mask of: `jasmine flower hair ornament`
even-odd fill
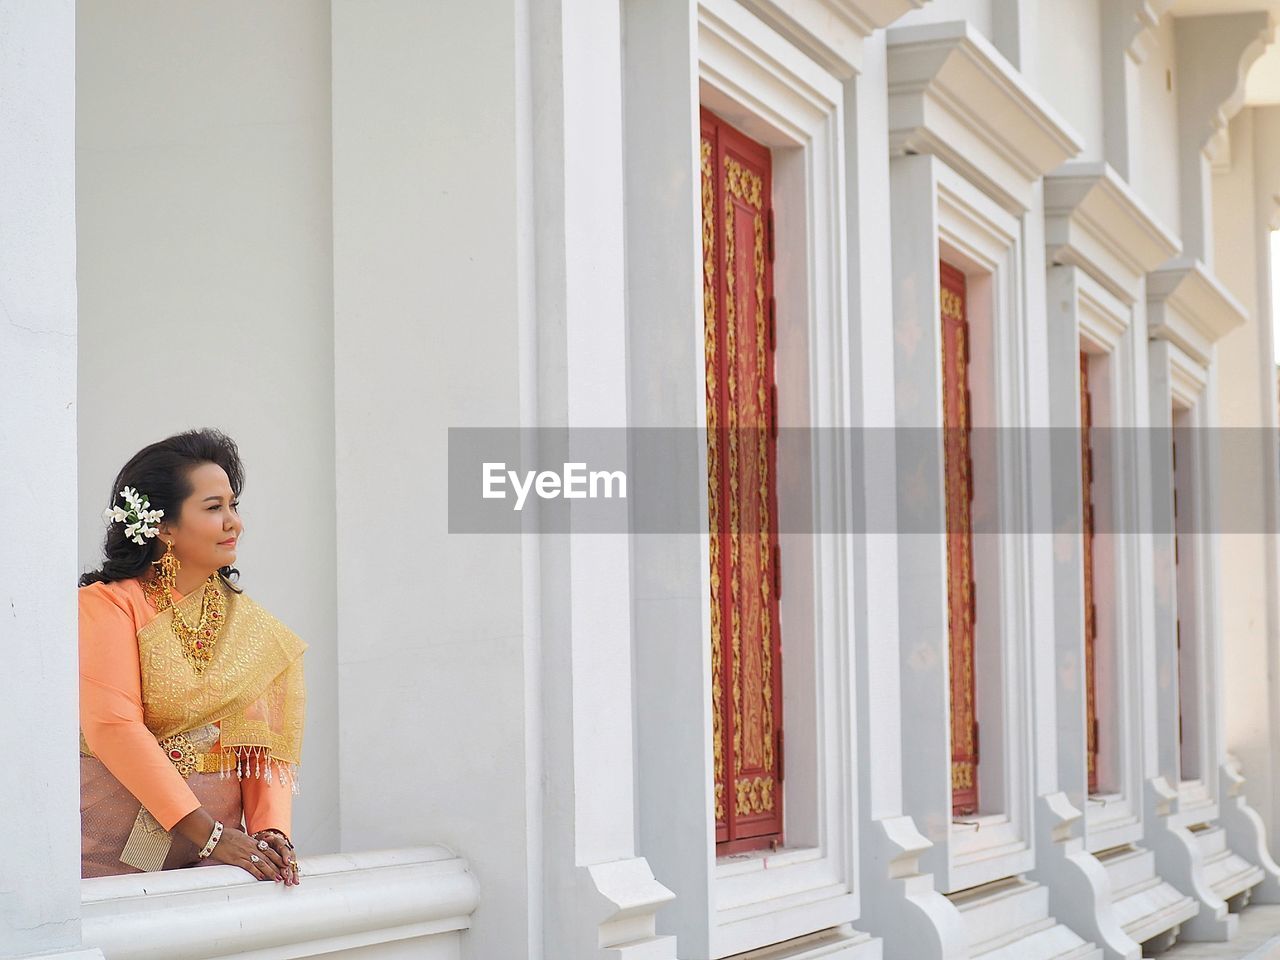
[[[108,523],[121,522],[125,524],[125,537],[140,545],[145,544],[146,539],[155,538],[158,533],[158,522],[164,515],[164,510],[150,510],[148,497],[139,493],[132,487],[126,485],[120,494],[129,509],[117,505],[108,508],[104,513],[104,518]]]

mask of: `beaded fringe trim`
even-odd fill
[[[277,778],[282,785],[289,784],[292,795],[297,796],[300,792],[298,765],[281,761],[271,756],[269,748],[256,746],[251,747],[227,748],[222,751],[219,773],[219,779],[229,779],[233,774],[237,780],[251,778],[263,780],[270,786]]]

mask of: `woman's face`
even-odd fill
[[[160,539],[173,542],[173,551],[182,565],[191,569],[211,572],[234,563],[238,538],[244,530],[231,486],[224,470],[215,463],[204,463],[192,469],[187,476],[192,492],[183,502],[176,522],[171,524],[168,515],[159,525]]]

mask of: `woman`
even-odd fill
[[[299,881],[296,856],[289,835],[303,725],[302,641],[234,586],[236,547],[244,526],[237,511],[244,473],[235,443],[218,431],[187,431],[148,446],[132,457],[116,477],[101,568],[79,580],[82,876],[92,877],[215,863],[238,865],[258,879],[296,885]]]

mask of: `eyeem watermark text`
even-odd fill
[[[506,462],[483,462],[483,498],[488,499],[506,499],[508,495],[506,488],[508,482],[515,493],[514,511],[521,511],[531,490],[543,499],[555,499],[559,497],[566,499],[626,498],[626,477],[624,471],[587,471],[585,462],[564,462],[562,474],[552,470],[524,471],[523,477],[518,471],[508,470]],[[619,491],[614,493],[615,482]]]

